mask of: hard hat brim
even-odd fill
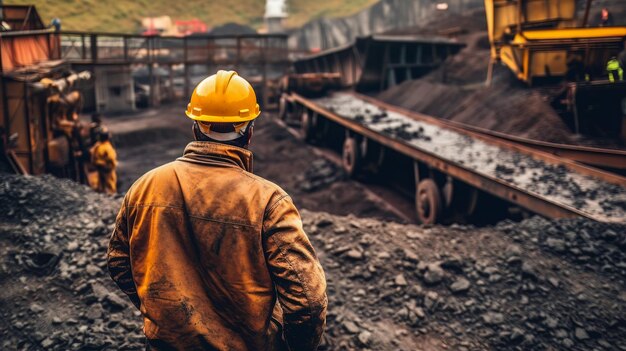
[[[250,121],[256,119],[261,113],[260,109],[257,114],[253,114],[245,117],[239,116],[222,116],[200,115],[194,115],[186,110],[185,113],[187,117],[193,120],[198,121],[218,123],[234,123]]]

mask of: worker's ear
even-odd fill
[[[254,129],[254,125],[253,125],[249,127],[247,143],[245,144],[250,145],[253,134]]]

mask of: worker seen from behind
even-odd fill
[[[116,174],[117,158],[116,152],[110,140],[110,134],[107,129],[103,127],[99,131],[98,136],[98,140],[91,150],[91,157],[92,165],[96,168],[98,176],[97,189],[98,192],[109,194],[115,194],[117,191],[117,176]]]
[[[107,254],[109,270],[112,278],[142,313],[149,350],[284,350],[301,351],[316,350],[324,330],[327,304],[325,275],[311,244],[303,229],[300,216],[290,197],[278,186],[252,173],[252,153],[247,149],[253,134],[254,121],[260,113],[253,87],[234,71],[220,71],[201,82],[195,89],[185,114],[192,120],[194,141],[188,144],[181,158],[146,173],[128,190],[117,218]]]

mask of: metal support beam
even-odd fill
[[[586,27],[588,26],[588,22],[590,11],[592,0],[587,0],[586,3],[585,11],[583,20],[582,27]]]
[[[266,53],[268,45],[268,41],[267,36],[261,40],[263,41],[262,48],[262,82],[263,108],[266,109],[268,108],[269,100],[268,94],[269,92],[268,86],[267,67],[267,63],[266,59],[267,59]]]

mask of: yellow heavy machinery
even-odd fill
[[[588,0],[584,18],[576,19],[576,0],[485,0],[486,13],[491,50],[491,62],[487,81],[491,82],[494,64],[500,62],[507,66],[517,78],[530,86],[562,85],[563,89],[558,95],[558,101],[569,114],[573,127],[577,133],[608,136],[626,140],[626,83],[617,77],[610,82],[606,64],[626,47],[626,26],[588,27],[588,18],[592,0]]]

